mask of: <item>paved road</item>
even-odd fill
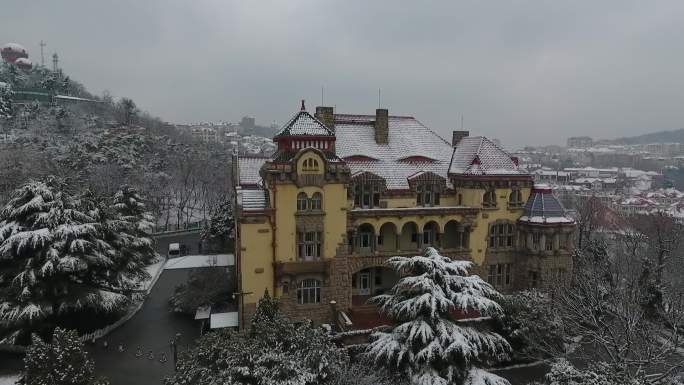
[[[165,270],[152,290],[143,307],[132,319],[108,335],[97,341],[95,345],[87,345],[95,362],[97,373],[108,377],[113,385],[146,385],[161,384],[164,377],[173,374],[173,355],[168,341],[179,331],[182,335],[179,345],[181,349],[186,348],[188,344],[199,336],[199,324],[187,316],[169,312],[167,301],[177,285],[187,279],[189,270]],[[135,357],[137,345],[142,345],[145,355],[139,358]],[[168,360],[165,364],[158,361],[162,351],[166,353]],[[116,346],[122,341],[126,349],[124,353],[119,353]],[[146,355],[149,350],[153,351],[155,359],[150,361]],[[104,349],[102,345],[105,340],[109,343],[109,349]]]

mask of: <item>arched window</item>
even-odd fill
[[[320,303],[320,298],[321,282],[316,279],[304,279],[300,284],[297,290],[297,296],[299,304],[313,304]]]
[[[485,193],[483,197],[483,207],[488,207],[493,208],[491,207],[496,207],[496,194],[495,190],[490,190],[486,192]]]
[[[308,206],[308,198],[305,192],[300,192],[297,197],[297,210],[299,211],[303,211],[307,210]]]
[[[510,195],[509,198],[509,205],[513,207],[519,207],[523,205],[522,198],[522,194],[520,190],[513,190]]]
[[[319,192],[317,192],[312,195],[311,201],[311,205],[310,209],[313,210],[321,210],[322,208],[322,194]]]

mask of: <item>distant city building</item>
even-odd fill
[[[567,147],[570,148],[585,148],[592,147],[593,145],[593,139],[590,137],[586,136],[582,136],[580,137],[571,137],[567,139]]]

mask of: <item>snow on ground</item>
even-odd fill
[[[218,254],[216,255],[193,255],[170,259],[166,263],[164,267],[165,270],[174,269],[181,269],[205,267],[235,266],[235,262],[234,255],[230,254]]]
[[[0,374],[0,385],[14,385],[19,379],[19,374]]]

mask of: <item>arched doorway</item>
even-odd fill
[[[399,249],[402,251],[413,251],[419,249],[418,226],[413,222],[406,222],[402,227],[399,243]]]
[[[399,275],[393,270],[387,267],[381,266],[374,266],[365,268],[353,273],[351,278],[352,286],[352,303],[350,315],[354,329],[366,329],[390,323],[378,311],[377,307],[368,301],[373,297],[386,293],[396,284],[399,279]]]
[[[398,243],[397,242],[398,240],[397,229],[394,223],[388,222],[381,226],[379,231],[379,235],[377,239],[377,250],[383,252],[387,252],[396,251]]]
[[[440,245],[439,228],[437,223],[433,221],[430,221],[423,226],[422,238],[422,242],[421,247],[439,247]]]
[[[442,240],[443,248],[448,249],[457,249],[463,247],[463,238],[464,230],[457,220],[450,220],[445,224]]]

